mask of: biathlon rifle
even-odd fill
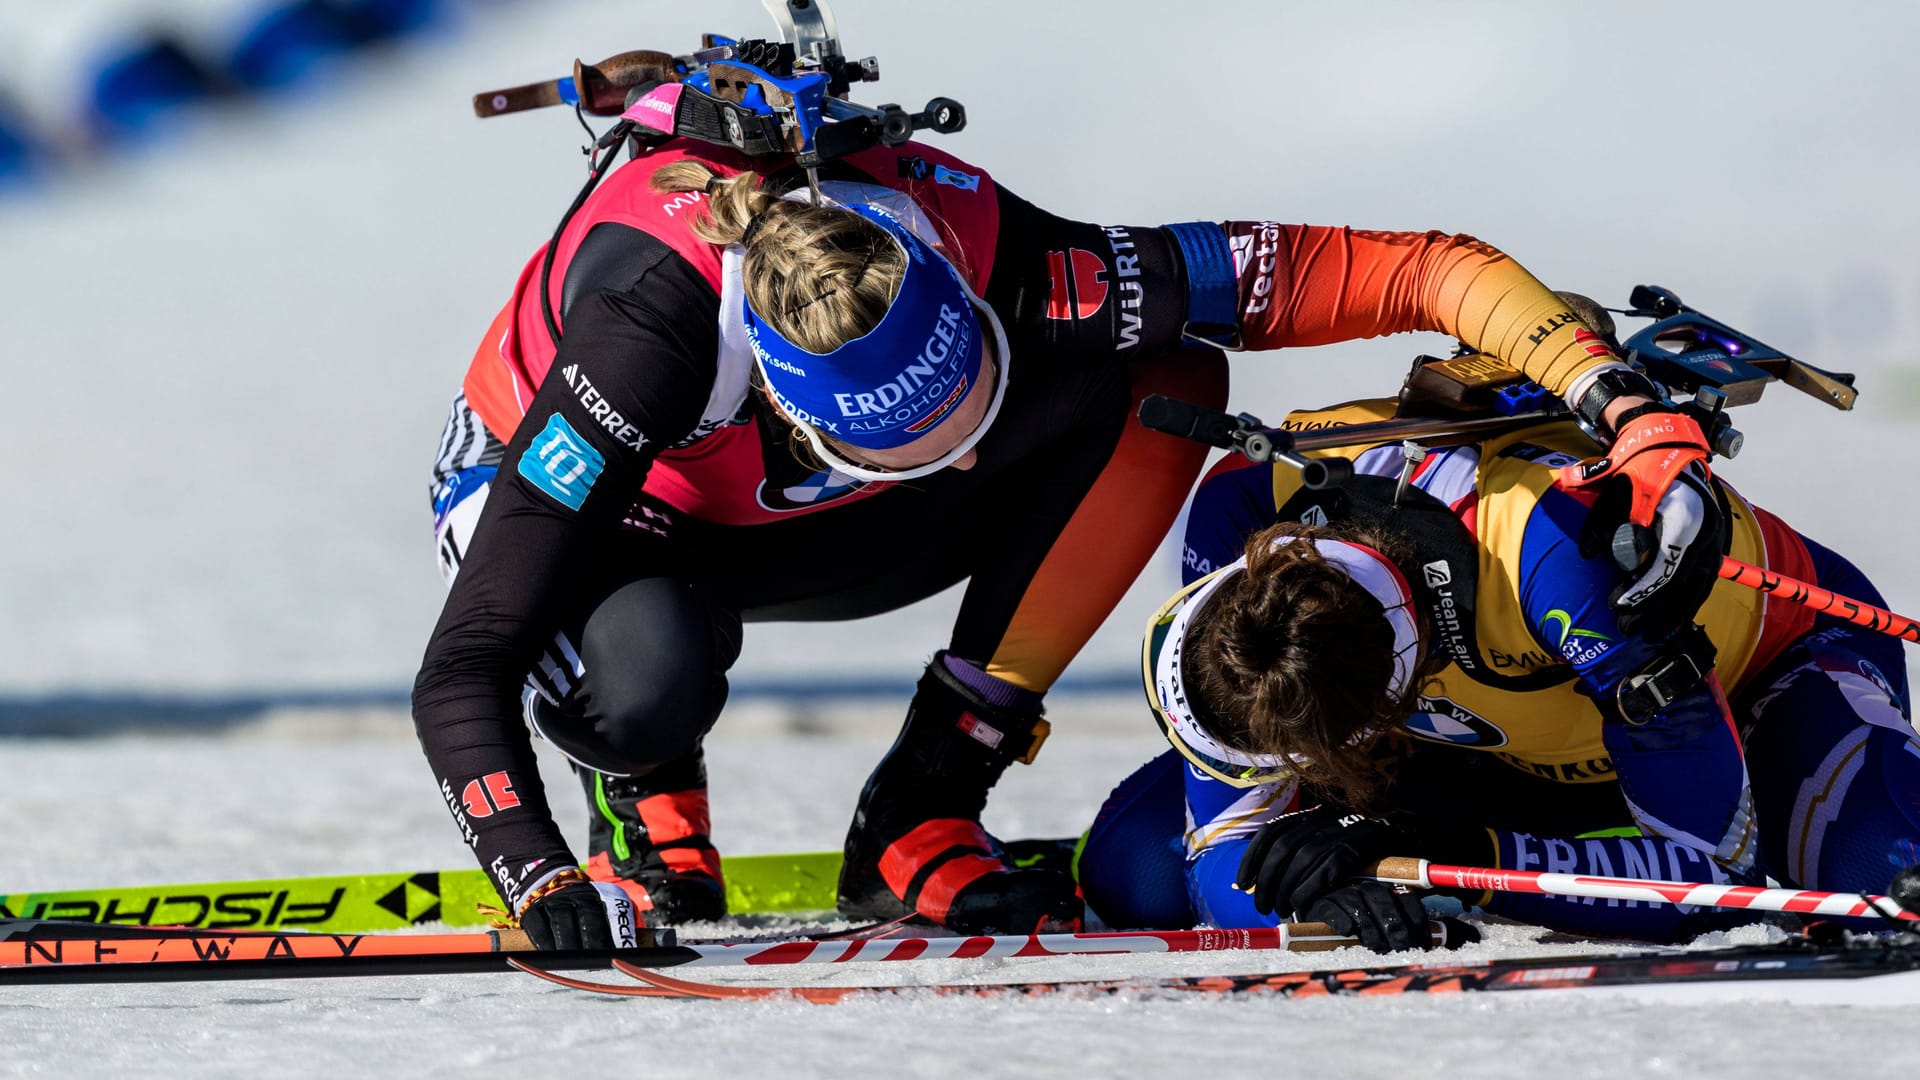
[[[572,76],[474,95],[474,113],[484,118],[553,105],[573,105],[580,113],[621,118],[596,144],[604,150],[630,138],[645,146],[681,136],[728,147],[748,156],[790,156],[817,186],[817,168],[824,163],[876,145],[898,146],[910,140],[916,131],[957,132],[966,126],[965,108],[952,98],[936,97],[917,113],[895,104],[863,106],[847,98],[853,84],[879,80],[879,64],[873,56],[852,61],[844,55],[833,16],[824,0],[761,0],[782,33],[779,41],[703,35],[701,49],[681,56],[650,50],[623,52],[592,66],[576,59]]]
[[[586,114],[620,118],[588,148],[588,178],[555,230],[543,256],[540,276],[543,321],[556,344],[562,334],[551,301],[550,277],[561,234],[611,167],[614,149],[626,142],[632,154],[680,136],[729,148],[747,156],[787,159],[803,169],[815,204],[820,204],[819,168],[830,161],[877,145],[896,146],[908,143],[917,129],[953,133],[965,127],[965,110],[957,100],[934,97],[920,113],[909,113],[899,105],[862,106],[847,99],[853,83],[878,80],[878,59],[847,60],[840,46],[836,24],[824,0],[761,0],[783,34],[780,42],[704,34],[700,51],[678,56],[647,50],[621,53],[592,66],[576,59],[572,77],[477,94],[472,103],[481,118],[558,104],[572,104],[584,127]]]
[[[1271,427],[1249,412],[1233,415],[1158,394],[1143,399],[1138,416],[1145,427],[1240,454],[1257,463],[1282,462],[1300,470],[1304,488],[1336,487],[1353,476],[1352,461],[1333,455],[1306,457],[1315,450],[1402,442],[1405,458],[1394,502],[1404,499],[1414,472],[1430,447],[1463,444],[1551,422],[1582,423],[1558,398],[1498,359],[1462,347],[1451,360],[1418,357],[1401,391],[1395,418],[1298,432]],[[1609,311],[1580,294],[1560,293],[1571,309],[1621,356],[1655,382],[1666,400],[1692,395],[1674,407],[1699,421],[1713,454],[1731,459],[1740,451],[1744,437],[1732,426],[1726,408],[1758,401],[1767,383],[1778,380],[1840,410],[1851,410],[1857,398],[1853,375],[1819,369],[1683,304],[1672,291],[1659,286],[1635,286],[1624,314],[1655,321],[1621,343]],[[1920,642],[1920,621],[1727,556],[1717,576],[1903,640]],[[1638,526],[1622,525],[1628,536],[1614,539],[1614,557],[1623,569],[1636,570],[1650,549],[1647,531]],[[1920,865],[1906,871],[1910,910],[1920,911]],[[1605,441],[1587,431],[1602,450]]]
[[[1423,457],[1425,447],[1467,443],[1551,421],[1578,421],[1558,398],[1499,359],[1461,345],[1452,358],[1418,357],[1401,391],[1394,419],[1299,432],[1269,426],[1252,413],[1229,414],[1160,395],[1148,396],[1139,409],[1140,422],[1150,428],[1244,455],[1257,463],[1279,461],[1300,468],[1304,486],[1316,489],[1339,485],[1352,475],[1352,462],[1335,456],[1305,457],[1306,453],[1335,447],[1405,442]],[[1851,410],[1857,398],[1853,375],[1818,369],[1683,303],[1673,291],[1657,285],[1638,285],[1620,314],[1654,321],[1624,341],[1617,340],[1612,311],[1579,294],[1561,293],[1571,310],[1605,339],[1615,352],[1654,381],[1670,404],[1698,421],[1714,454],[1732,459],[1744,442],[1725,410],[1757,401],[1768,382],[1780,381],[1838,409]]]

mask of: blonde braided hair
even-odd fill
[[[680,161],[662,168],[652,176],[652,189],[664,193],[700,191],[708,196],[708,213],[694,219],[691,228],[701,239],[720,245],[743,244],[746,250],[742,271],[747,297],[755,312],[776,332],[807,351],[825,354],[872,331],[885,315],[906,273],[906,254],[878,225],[845,210],[779,198],[762,189],[762,176],[749,170],[726,178],[698,161]]]

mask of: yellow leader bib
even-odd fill
[[[1494,753],[1511,765],[1555,781],[1581,783],[1612,780],[1614,770],[1601,739],[1602,716],[1591,700],[1577,692],[1572,669],[1559,658],[1561,647],[1589,633],[1550,612],[1542,628],[1529,627],[1520,606],[1520,549],[1526,524],[1542,494],[1553,484],[1556,466],[1594,454],[1594,444],[1570,422],[1553,422],[1481,442],[1474,486],[1478,499],[1469,501],[1476,552],[1471,633],[1462,658],[1475,672],[1456,661],[1420,686],[1407,730],[1423,739]],[[1761,628],[1764,601],[1759,593],[1721,580],[1698,616],[1719,650],[1716,669],[1725,685],[1737,684],[1752,659]],[[1379,398],[1289,415],[1281,426],[1292,431],[1321,430],[1393,418],[1395,401]],[[1752,508],[1724,484],[1731,510],[1732,557],[1750,562],[1764,562],[1764,544]],[[1278,465],[1272,471],[1274,505],[1285,508],[1301,493],[1299,471]],[[1381,442],[1307,452],[1309,456],[1357,457]],[[1420,584],[1441,593],[1450,586],[1429,567]],[[1430,610],[1430,623],[1445,620]]]

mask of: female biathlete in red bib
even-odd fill
[[[1174,519],[1202,461],[1200,448],[1130,423],[1139,399],[1156,391],[1220,405],[1226,393],[1222,348],[1270,349],[1415,329],[1440,330],[1483,348],[1631,430],[1646,401],[1553,294],[1502,253],[1466,237],[1238,222],[1107,228],[1051,216],[1005,191],[980,169],[920,144],[855,153],[826,168],[817,205],[800,173],[675,139],[615,170],[558,235],[544,296],[539,252],[478,349],[446,427],[434,476],[438,548],[452,587],[414,688],[415,724],[446,803],[511,909],[541,945],[608,944],[612,926],[715,918],[725,913],[720,861],[711,844],[701,741],[721,711],[744,620],[847,620],[894,609],[967,580],[953,634],[923,673],[900,734],[863,789],[846,843],[840,906],[858,917],[918,916],[959,930],[1013,929],[1079,918],[1075,884],[1061,868],[1016,868],[978,822],[989,789],[1011,761],[1031,759],[1045,736],[1041,697],[1127,588]],[[587,861],[579,863],[550,816],[528,728],[572,758],[593,810]],[[1650,469],[1639,483],[1656,499],[1672,476]]]

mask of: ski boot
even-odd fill
[[[720,859],[709,838],[710,820],[703,755],[697,752],[634,778],[613,777],[576,766],[590,804],[589,855],[584,867],[591,879],[616,884],[629,894],[649,926],[668,926],[725,919],[727,906]]]
[[[864,787],[846,843],[838,896],[839,911],[848,918],[884,920],[912,915],[961,933],[1032,933],[1044,925],[1078,929],[1083,907],[1070,871],[1058,859],[1023,867],[979,823],[989,790],[1012,761],[1030,762],[1047,735],[1038,694],[1010,685],[943,651],[935,656],[919,684],[902,731]]]

